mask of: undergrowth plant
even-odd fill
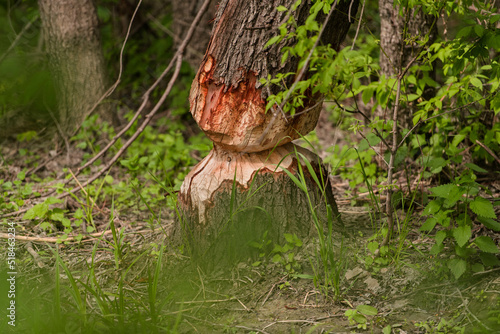
[[[292,15],[281,25],[279,34],[268,42],[267,46],[292,38],[297,43],[283,49],[282,63],[292,56],[301,58],[299,68],[306,66],[309,74],[303,77],[299,76],[290,88],[283,86],[283,79],[295,73],[285,73],[261,80],[262,84],[281,86],[279,92],[268,98],[267,110],[280,106],[291,118],[307,93],[322,93],[331,105],[333,114],[340,115],[355,138],[351,145],[357,147],[357,151],[350,150],[348,145],[327,149],[331,154],[325,160],[335,164],[349,164],[350,168],[339,167],[336,172],[359,192],[370,192],[371,204],[381,216],[375,216],[378,238],[370,241],[369,248],[385,264],[399,259],[403,251],[411,246],[406,237],[415,220],[411,214],[417,208],[425,208],[424,213],[428,217],[421,232],[435,231],[436,244],[430,252],[436,254],[442,251],[446,242],[454,249],[456,257],[450,257],[446,265],[457,279],[469,268],[480,272],[485,266],[498,265],[498,247],[489,236],[474,236],[472,227],[477,224],[487,230],[498,231],[498,222],[495,209],[498,204],[476,178],[476,174],[497,178],[500,160],[495,152],[500,152],[500,95],[497,91],[500,86],[500,33],[496,27],[500,19],[497,9],[487,2],[467,1],[443,1],[397,0],[393,3],[407,23],[412,19],[412,9],[434,18],[433,26],[441,16],[445,20],[452,19],[461,23],[460,27],[445,32],[430,44],[430,35],[412,36],[404,29],[401,49],[417,47],[415,59],[394,69],[395,75],[387,76],[380,73],[379,55],[386,50],[379,50],[372,31],[363,31],[361,21],[359,34],[351,45],[336,51],[331,46],[314,43],[320,36],[321,26],[314,20],[320,12],[327,14],[336,2],[328,0],[316,0],[304,25],[298,26]],[[424,190],[417,185],[436,181],[443,185]],[[279,7],[279,11],[293,11],[301,1],[297,1],[291,8]],[[397,231],[395,246],[390,242],[393,231]],[[386,196],[383,200],[376,196],[374,190]],[[381,110],[391,116],[381,119]],[[477,6],[475,11],[468,10],[471,5]],[[476,263],[476,254],[481,260],[481,264]],[[402,57],[399,53],[388,57]],[[390,253],[390,260],[383,260]]]

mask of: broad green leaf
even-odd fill
[[[424,215],[428,215],[433,214],[439,211],[442,203],[438,200],[433,200],[429,202],[424,209],[423,212]]]
[[[363,91],[362,96],[362,100],[364,104],[368,104],[372,97],[374,92],[374,89],[372,88],[368,88],[364,90]]]
[[[54,211],[50,213],[50,219],[53,219],[51,220],[62,222],[64,218],[64,213],[60,209],[58,210],[54,210]]]
[[[444,198],[448,198],[450,194],[451,191],[459,187],[453,184],[444,184],[430,189],[433,194],[438,197]]]
[[[36,216],[34,209],[35,208],[33,208],[29,209],[23,216],[22,219],[25,220],[31,220],[35,218]]]
[[[479,217],[479,221],[488,228],[497,232],[500,232],[500,223],[490,218]]]
[[[41,218],[42,217],[44,217],[48,211],[49,207],[49,206],[45,201],[44,203],[40,203],[34,206],[33,209],[35,215]]]
[[[487,218],[493,218],[493,219],[497,218],[494,210],[493,205],[490,201],[481,197],[476,197],[469,205],[471,210],[478,215]]]
[[[369,251],[373,254],[375,253],[375,252],[378,248],[379,247],[379,243],[375,241],[371,241],[373,242],[368,243],[367,247]]]
[[[488,253],[493,253],[495,254],[499,252],[499,249],[491,238],[487,236],[480,236],[475,239],[474,242],[478,247],[481,251]]]
[[[358,305],[356,308],[359,312],[365,315],[372,316],[377,314],[378,312],[378,311],[375,307],[367,305]]]
[[[466,163],[465,166],[466,166],[472,170],[477,172],[484,173],[488,173],[488,171],[472,163]]]
[[[471,77],[470,83],[477,88],[481,90],[482,90],[483,85],[481,81],[478,78],[474,77],[472,79]]]
[[[433,230],[435,226],[437,223],[437,219],[433,217],[431,217],[427,219],[424,224],[420,227],[420,231],[429,231]]]
[[[407,97],[409,102],[412,101],[413,101],[419,98],[421,96],[417,94],[408,94],[408,96]]]
[[[279,12],[287,11],[289,9],[286,7],[281,5],[279,6],[275,9]]]
[[[58,203],[62,203],[63,201],[60,199],[53,197],[49,197],[43,202],[49,205]]]
[[[447,236],[446,231],[441,231],[443,230],[439,231],[438,231],[435,236],[435,240],[437,244],[441,244],[444,240],[446,237]]]
[[[498,259],[498,257],[491,253],[489,253],[481,252],[479,255],[481,260],[485,266],[489,267],[492,266],[499,266],[500,264],[500,259]]]
[[[462,247],[468,242],[472,235],[471,231],[471,227],[469,225],[465,225],[463,226],[459,226],[453,230],[453,236],[460,247]]]
[[[448,262],[448,267],[455,277],[455,280],[459,278],[463,275],[466,270],[466,262],[462,259],[453,259]]]
[[[275,36],[273,37],[265,44],[264,49],[278,42],[282,39],[282,36]]]

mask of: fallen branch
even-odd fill
[[[37,242],[57,243],[61,241],[61,238],[62,237],[35,237],[16,235],[15,239],[20,241]],[[95,238],[113,233],[111,230],[106,230],[108,231],[94,233],[86,235],[83,235],[83,239],[90,239]],[[7,239],[12,238],[11,234],[5,233],[0,233],[0,238]],[[75,241],[77,236],[70,236],[62,241]]]

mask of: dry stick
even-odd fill
[[[493,151],[481,142],[478,140],[475,141],[475,142],[487,151],[500,165],[500,159],[495,155]]]
[[[93,182],[108,170],[131,144],[142,132],[149,123],[154,115],[159,109],[169,94],[179,74],[182,63],[182,54],[193,34],[195,29],[211,0],[205,0],[186,35],[183,41],[167,68],[153,85],[144,95],[144,100],[139,110],[142,110],[145,106],[148,100],[150,93],[159,82],[168,72],[175,61],[176,66],[173,74],[169,82],[165,91],[155,106],[148,115],[145,116],[145,120],[132,136],[120,149],[106,165],[98,173],[93,176],[82,185],[82,188]],[[28,211],[28,208],[0,216],[0,218],[3,218],[16,215]],[[57,198],[63,198],[67,196],[71,193],[75,193],[81,188],[75,187],[70,191],[59,195]],[[100,156],[118,139],[118,135],[97,155]],[[75,177],[85,167],[96,160],[95,157],[75,172]],[[120,135],[126,131],[122,131],[118,134]],[[131,127],[131,122],[126,126]],[[138,117],[139,113],[133,116]]]
[[[337,4],[337,0],[335,1],[330,11],[324,21],[322,27],[314,44],[309,53],[292,86],[288,91],[279,108],[282,109],[284,107],[298,83],[301,80],[307,69],[313,53],[317,47],[320,41],[321,37],[332,14],[335,9]],[[276,119],[275,114],[258,140],[259,143],[262,143],[265,138],[270,130]]]
[[[125,47],[129,38],[133,22],[140,6],[143,0],[139,0],[139,1],[136,7],[129,23],[126,35],[120,51],[119,62],[119,71],[117,80],[115,82],[101,97],[87,113],[87,116],[91,114],[103,100],[112,94],[117,87],[121,81],[121,77],[123,72],[123,55]],[[79,130],[77,129],[75,133]]]
[[[351,50],[353,50],[355,45],[356,39],[357,41],[358,33],[359,33],[362,20],[364,10],[365,6],[366,0],[364,0],[362,6],[361,11],[357,28],[353,41],[351,48]]]
[[[477,316],[472,313],[469,308],[467,300],[464,299],[462,294],[459,288],[456,288],[458,293],[459,293],[460,297],[462,300],[464,307],[469,314],[483,327],[488,330],[488,331],[493,332],[493,330],[484,324],[481,320],[477,318]]]
[[[17,235],[15,237],[16,240],[22,241],[41,242],[56,243],[62,239],[59,237],[33,237]],[[113,233],[112,232],[111,230],[106,230],[108,231],[94,233],[87,235],[83,235],[83,239],[100,237],[109,234]],[[7,233],[0,233],[0,238],[2,238],[7,239],[12,237]],[[69,237],[61,241],[71,241],[76,240],[76,236],[69,236]]]
[[[396,154],[398,145],[397,140],[397,120],[399,108],[399,102],[401,91],[401,82],[405,72],[401,72],[398,76],[397,89],[394,109],[393,116],[393,125],[392,129],[393,137],[392,146],[388,168],[388,178],[387,183],[388,185],[386,199],[386,212],[388,220],[388,231],[381,245],[387,245],[390,240],[392,235],[392,231],[394,224],[394,219],[392,209],[392,189],[394,162],[395,154]]]
[[[28,252],[34,259],[39,268],[43,268],[45,265],[43,261],[41,259],[37,252],[33,249],[31,241],[26,243],[26,248]]]
[[[38,15],[25,25],[21,31],[16,37],[7,50],[0,58],[0,63],[1,63],[18,43],[20,40],[22,36],[31,26],[38,18]]]

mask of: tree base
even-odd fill
[[[342,225],[325,169],[320,165],[320,157],[305,149],[289,143],[271,150],[255,153],[246,153],[226,151],[216,146],[206,158],[193,168],[184,181],[179,194],[179,207],[180,217],[174,230],[174,240],[181,241],[185,244],[194,258],[203,260],[206,265],[226,263],[231,264],[246,258],[259,251],[254,245],[266,243],[284,244],[284,233],[296,234],[301,239],[309,238],[316,230],[313,215],[317,215],[320,225],[324,227],[329,218],[336,231],[340,229]],[[307,193],[300,188],[283,169],[300,179],[298,160],[308,159],[319,185],[304,163],[301,162]],[[327,213],[327,205],[331,208],[329,216]]]

